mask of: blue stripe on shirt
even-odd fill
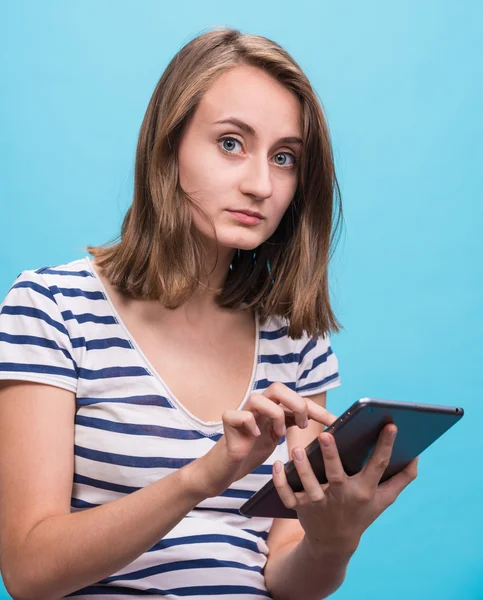
[[[130,349],[134,349],[130,342],[126,339],[116,337],[108,338],[103,338],[85,341],[87,340],[83,337],[78,338],[74,338],[71,340],[73,348],[85,347],[87,351],[94,350],[103,350],[115,347]]]
[[[79,378],[88,380],[92,380],[127,377],[150,376],[150,374],[144,367],[136,366],[129,366],[121,367],[117,366],[115,367],[109,367],[95,370],[83,368],[79,368]]]
[[[103,403],[116,403],[137,405],[154,406],[171,409],[174,408],[173,406],[165,396],[150,394],[148,395],[139,395],[124,397],[77,397],[76,401],[79,406],[88,406]]]
[[[109,491],[113,491],[118,493],[129,494],[139,490],[141,488],[122,484],[118,484],[97,479],[85,476],[78,473],[74,473],[73,480],[74,483],[86,485],[98,489],[104,489]]]
[[[23,306],[14,306],[4,305],[0,314],[6,314],[14,316],[20,315],[35,318],[41,320],[50,325],[62,333],[69,337],[68,331],[64,325],[56,321],[43,311],[35,308]]]
[[[277,329],[279,330],[269,331],[265,331],[261,330],[260,335],[261,339],[272,340],[280,339],[281,338],[287,335],[288,331],[288,327],[284,325],[284,327]]]
[[[152,468],[179,469],[193,462],[194,458],[162,457],[157,456],[153,457],[135,456],[102,451],[86,448],[78,445],[74,445],[74,454],[80,457],[99,462],[137,468]],[[271,475],[272,471],[272,466],[262,464],[253,471],[252,474],[263,475]]]
[[[332,355],[332,351],[329,347],[329,350],[325,353],[319,356],[313,360],[311,367],[305,370],[300,376],[298,380],[300,382],[304,379],[318,366],[323,363],[327,361],[328,355],[329,357],[331,353]]]
[[[60,294],[66,297],[83,297],[87,299],[94,300],[106,300],[105,296],[102,291],[87,291],[77,288],[59,288],[58,286],[54,285],[48,287],[53,295]]]
[[[223,534],[199,534],[195,535],[183,536],[175,538],[163,538],[152,547],[148,551],[157,551],[162,549],[185,544],[226,543],[233,546],[247,549],[259,554],[260,551],[256,542],[235,536]]]
[[[261,379],[256,382],[254,389],[258,389],[262,388],[265,389],[276,382],[265,379]],[[294,381],[289,381],[285,382],[281,382],[285,385],[291,389],[295,391],[295,385],[296,385]]]
[[[192,462],[193,458],[146,457],[126,455],[96,450],[74,445],[74,452],[76,456],[99,462],[124,466],[139,468],[155,468],[178,469]]]
[[[66,358],[73,361],[71,354],[65,349],[59,346],[55,341],[36,336],[26,335],[12,335],[0,332],[0,342],[4,342],[12,344],[25,345],[30,345],[49,348],[60,351],[63,353]]]
[[[253,491],[246,490],[242,490],[230,488],[227,488],[225,491],[220,494],[220,496],[231,498],[246,499],[250,499],[254,493]]]
[[[320,365],[321,364],[327,361],[328,357],[332,355],[333,353],[332,349],[329,345],[329,347],[326,352],[320,355],[316,358],[313,361],[312,365],[312,369],[314,369]]]
[[[23,373],[36,373],[43,374],[64,376],[77,379],[77,374],[75,370],[48,365],[28,364],[16,363],[0,362],[0,371]]]
[[[222,508],[214,506],[215,507],[203,507],[197,506],[193,508],[192,512],[194,513],[202,511],[215,512],[226,514],[231,514],[239,516],[244,516],[246,515],[241,515],[240,511],[238,509],[232,508]]]
[[[176,596],[193,597],[197,600],[204,596],[235,595],[246,594],[257,595],[269,598],[271,597],[268,592],[251,586],[231,585],[203,586],[196,586],[179,588],[163,589],[151,587],[147,589],[134,589],[130,587],[118,586],[111,587],[105,586],[92,585],[67,595],[66,597],[72,597],[80,595],[124,595],[128,596],[139,595],[159,595],[159,597]]]
[[[73,314],[71,310],[66,310],[61,313],[63,318],[65,321],[72,320],[76,320],[80,324],[87,322],[92,322],[102,324],[117,324],[117,320],[112,316],[108,315],[104,316],[95,315],[90,313],[78,314]]]
[[[87,485],[96,489],[103,489],[119,493],[128,494],[132,493],[141,489],[140,487],[130,486],[101,480],[85,476],[78,473],[74,473],[73,481],[78,484]],[[229,488],[219,495],[223,497],[241,499],[246,500],[251,498],[255,492],[248,490],[239,490]]]
[[[64,270],[60,270],[54,269],[50,267],[45,267],[34,271],[38,274],[49,274],[63,276],[67,276],[90,277],[94,277],[89,271],[85,270],[76,271]]]
[[[80,499],[72,498],[71,497],[71,502],[70,504],[72,508],[83,509],[96,508],[94,507],[101,506],[98,504],[94,504]]]
[[[300,353],[299,357],[300,363],[304,359],[308,352],[313,349],[317,345],[317,341],[315,338],[311,338],[306,344]]]
[[[77,414],[75,420],[75,424],[102,430],[116,432],[131,435],[142,435],[182,440],[191,440],[202,439],[207,436],[195,430],[185,430],[149,424],[144,424],[124,423],[91,417],[88,417]],[[219,439],[221,435],[209,437],[216,442],[215,437]]]
[[[332,381],[340,377],[338,372],[337,372],[321,380],[317,381],[298,387],[296,391],[299,393],[309,391],[315,389]]]
[[[107,584],[114,581],[133,580],[137,580],[164,573],[182,570],[216,568],[232,568],[246,570],[254,572],[263,573],[262,567],[256,566],[250,566],[239,562],[207,558],[205,559],[198,559],[170,562],[156,565],[135,571],[112,576],[106,578],[98,582],[100,584]]]
[[[246,532],[261,538],[266,541],[268,539],[269,533],[270,532],[264,531],[256,531],[251,529],[247,529],[243,528],[242,530]]]
[[[289,353],[284,355],[272,354],[260,355],[260,363],[278,364],[282,364],[299,363],[299,355],[296,353]]]
[[[55,303],[55,299],[53,298],[52,294],[49,289],[35,282],[31,281],[22,281],[13,285],[10,289],[23,288],[28,288],[42,295],[47,298],[51,301]]]

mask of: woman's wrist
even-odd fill
[[[351,538],[346,538],[317,540],[311,539],[306,533],[301,543],[310,557],[316,560],[324,559],[324,561],[346,562],[348,563],[350,559],[355,552],[360,542],[360,538],[355,537]]]
[[[192,502],[195,506],[211,496],[210,492],[207,487],[206,477],[204,475],[200,466],[201,459],[197,459],[178,470],[178,472],[181,479],[181,483],[186,493],[192,500]]]

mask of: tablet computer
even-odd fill
[[[343,467],[348,475],[353,475],[359,472],[371,454],[382,428],[387,424],[392,423],[396,424],[398,431],[389,464],[382,477],[381,483],[401,470],[463,417],[464,411],[462,407],[445,406],[367,398],[362,398],[345,411],[334,423],[324,430],[333,435],[338,449]],[[240,511],[242,515],[280,518],[297,518],[297,512],[284,506],[271,479],[245,503],[241,506]],[[318,438],[315,438],[306,448],[307,456],[317,478],[320,483],[326,483],[325,468]],[[287,481],[294,491],[302,491],[303,487],[292,459],[285,466]]]

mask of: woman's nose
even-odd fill
[[[273,188],[270,170],[270,166],[265,159],[255,159],[250,161],[245,172],[244,171],[242,182],[239,189],[245,194],[251,195],[261,199],[267,198],[272,195]]]

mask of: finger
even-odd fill
[[[306,493],[310,501],[316,503],[321,502],[324,497],[324,493],[314,473],[311,465],[307,457],[304,449],[300,447],[295,447],[292,452],[292,457],[297,471],[304,490]]]
[[[257,437],[261,434],[260,430],[256,422],[255,417],[250,411],[225,410],[222,416],[225,432],[227,428],[237,432],[244,432]]]
[[[337,417],[331,413],[326,409],[308,398],[304,398],[307,402],[309,419],[326,426],[330,426],[333,422],[337,420]],[[289,409],[282,407],[286,413],[286,424],[287,428],[297,425],[293,413]]]
[[[286,434],[285,414],[282,408],[278,405],[271,401],[261,394],[257,394],[255,393],[250,396],[249,400],[245,406],[245,410],[267,417],[271,420],[273,429],[277,435],[281,437]]]
[[[308,410],[308,414],[309,418],[314,420],[327,426],[330,426],[333,422],[337,420],[337,417],[330,412],[324,407],[321,406],[309,398],[305,398],[307,404]]]
[[[338,487],[344,484],[347,479],[347,475],[343,467],[335,441],[331,434],[324,432],[318,436],[320,446],[322,451],[326,476],[329,483],[334,490]]]
[[[397,432],[397,428],[393,423],[384,427],[378,437],[377,443],[370,457],[362,469],[361,474],[365,482],[373,489],[377,488],[381,478],[389,464],[395,439]]]
[[[297,505],[297,499],[294,492],[288,483],[283,464],[279,461],[275,461],[272,471],[272,474],[274,485],[284,506],[289,509],[294,509]]]
[[[306,399],[302,397],[283,383],[279,382],[273,382],[263,393],[264,396],[275,402],[279,403],[293,412],[296,424],[302,428],[306,428],[308,425],[308,408]]]
[[[387,500],[386,505],[391,504],[408,485],[415,480],[418,474],[418,462],[419,458],[417,457],[398,473],[379,485],[378,492],[383,498]]]

